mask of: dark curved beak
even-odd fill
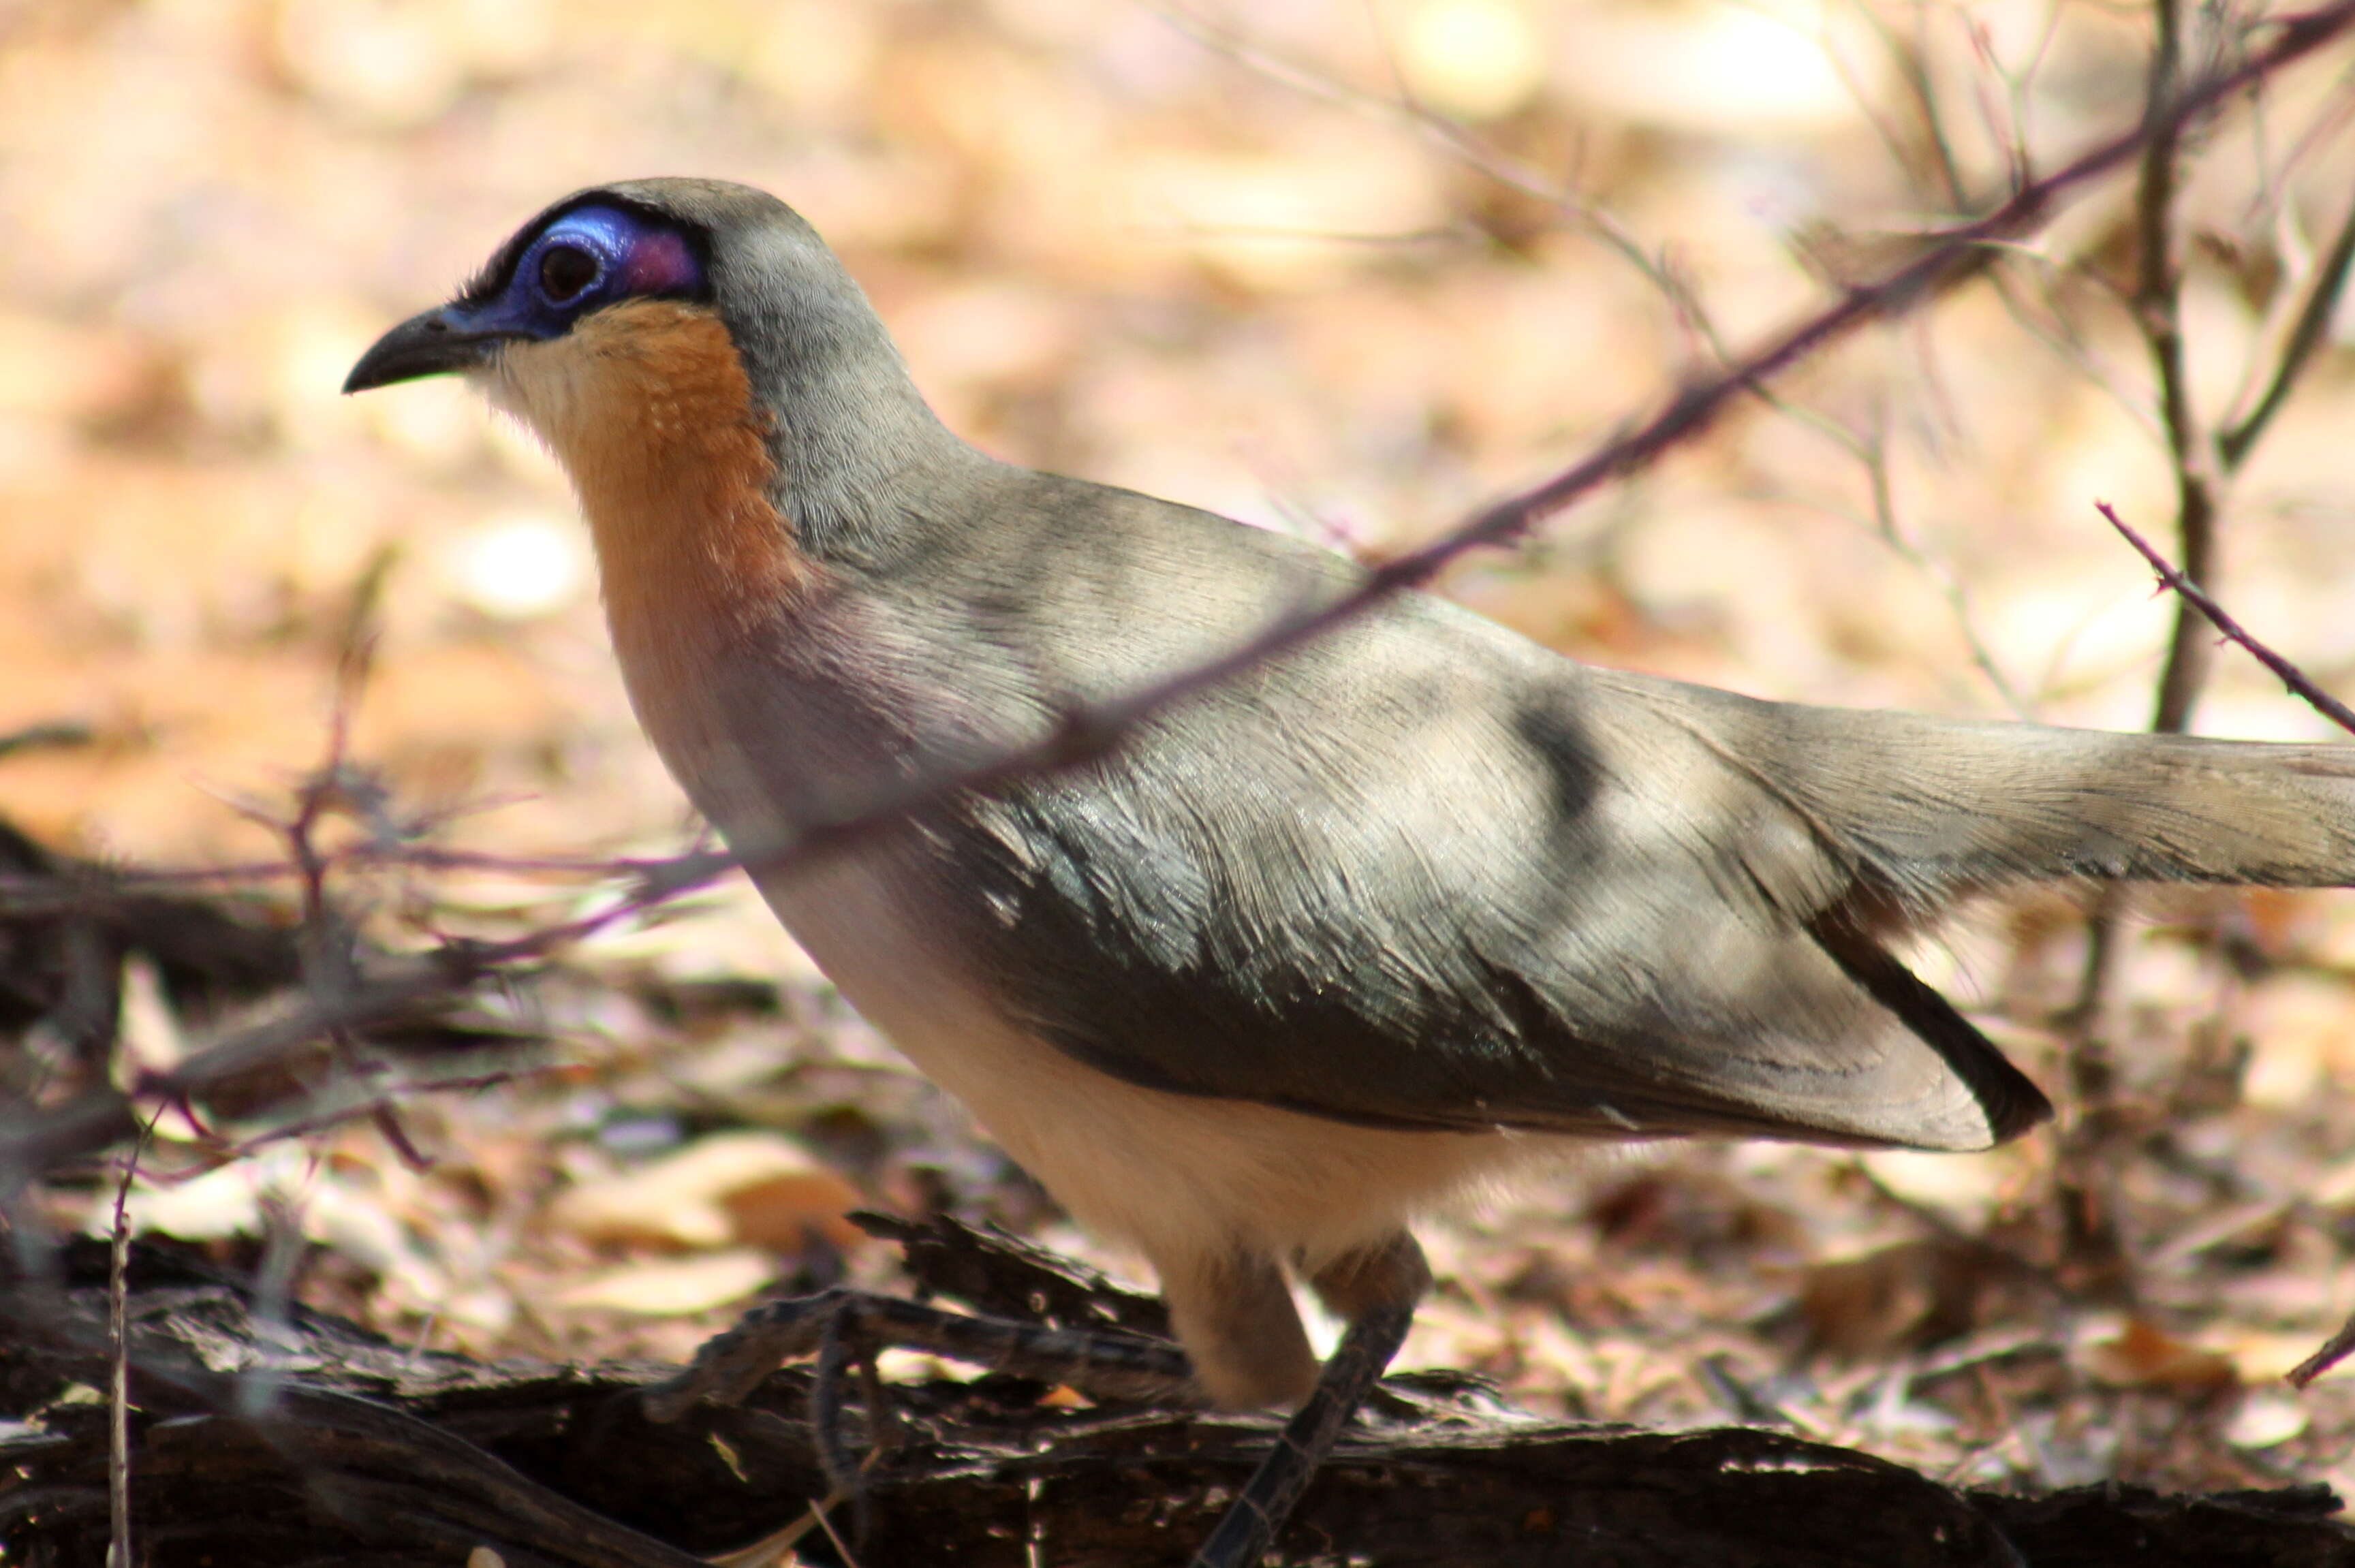
[[[489,363],[500,344],[529,336],[512,327],[495,325],[478,319],[460,306],[453,304],[424,312],[387,331],[355,364],[341,389],[346,395],[425,377],[475,368]]]

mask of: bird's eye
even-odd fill
[[[538,264],[538,282],[541,292],[551,304],[561,304],[571,302],[597,282],[602,271],[602,263],[592,253],[573,246],[559,244],[549,247],[543,254]]]

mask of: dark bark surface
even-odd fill
[[[333,1317],[299,1309],[264,1319],[240,1286],[173,1254],[142,1248],[131,1273],[133,1523],[140,1561],[155,1564],[456,1563],[486,1546],[511,1568],[616,1568],[696,1563],[791,1527],[826,1490],[810,1435],[808,1372],[787,1368],[741,1408],[699,1407],[668,1426],[645,1417],[638,1391],[674,1371],[655,1365],[496,1363],[408,1351]],[[1762,1429],[1649,1432],[1544,1423],[1506,1411],[1476,1382],[1396,1378],[1310,1491],[1281,1544],[1284,1563],[1726,1568],[2166,1565],[2264,1568],[2355,1563],[2355,1540],[2327,1488],[2171,1498],[2128,1487],[2080,1488],[2037,1499],[1958,1493],[1891,1462]],[[1270,1440],[1273,1417],[1057,1406],[1038,1384],[994,1376],[891,1388],[896,1438],[869,1467],[865,1498],[833,1509],[831,1521],[867,1568],[1183,1563]],[[103,1563],[109,1523],[103,1250],[79,1246],[43,1276],[13,1278],[0,1306],[0,1560],[60,1568]],[[920,1278],[1050,1307],[1065,1320],[1115,1319],[1129,1310],[1095,1280],[952,1225],[911,1250]],[[840,1561],[815,1528],[794,1546],[809,1563]],[[854,1394],[845,1430],[863,1446],[868,1415]]]

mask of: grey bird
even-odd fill
[[[456,300],[393,328],[352,370],[346,391],[456,370],[538,433],[570,474],[593,537],[613,641],[638,719],[693,803],[742,854],[776,915],[852,1002],[1088,1226],[1150,1260],[1202,1391],[1221,1406],[1298,1402],[1317,1374],[1288,1285],[1297,1276],[1347,1319],[1403,1322],[1428,1280],[1407,1225],[1455,1194],[1593,1141],[1714,1135],[1948,1150],[1985,1149],[2048,1117],[2045,1095],[1886,945],[1976,889],[2071,878],[2323,886],[2355,883],[2355,749],[2118,734],[1782,704],[1574,663],[1442,599],[1412,593],[1159,712],[1090,764],[970,793],[814,862],[759,865],[763,849],[852,816],[895,789],[1050,735],[1073,706],[1110,702],[1177,675],[1360,582],[1361,569],[1314,547],[1159,498],[993,461],[936,420],[859,288],[805,221],[763,192],[715,181],[655,178],[580,191],[530,219]]]

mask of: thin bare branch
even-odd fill
[[[2267,387],[2248,413],[2219,434],[2217,444],[2226,472],[2237,471],[2286,401],[2316,352],[2327,339],[2355,258],[2355,200],[2351,202],[2327,251],[2316,266]]]
[[[2297,1388],[2304,1389],[2355,1352],[2355,1317],[2351,1317],[2325,1343],[2285,1375],[2285,1381]]]
[[[477,1092],[564,1071],[558,1067],[498,1070],[453,1077],[406,1079],[379,1083],[365,1102],[296,1116],[240,1141],[198,1145],[199,1156],[186,1166],[165,1173],[150,1173],[150,1180],[160,1187],[181,1184],[249,1157],[265,1147],[361,1119],[375,1121],[380,1110],[425,1095]],[[310,1104],[328,1097],[325,1091],[310,1097]]]
[[[1454,121],[1417,102],[1402,91],[1396,97],[1364,91],[1256,47],[1173,5],[1163,13],[1172,25],[1199,44],[1284,86],[1364,115],[1397,123],[1432,142],[1455,159],[1496,183],[1552,208],[1625,261],[1663,294],[1681,322],[1722,358],[1723,348],[1696,292],[1666,255],[1650,248],[1613,214],[1534,166],[1487,145]]]
[[[2185,123],[2168,112],[2182,80],[2188,0],[2153,0],[2156,36],[2147,87],[2147,118],[2152,129],[2142,148],[2134,210],[2137,271],[2130,306],[2153,359],[2168,451],[2176,483],[2178,540],[2186,572],[2199,581],[2214,581],[2218,571],[2218,478],[2211,451],[2193,404],[2180,316],[2181,271],[2174,224]],[[2211,664],[2212,646],[2192,605],[2180,603],[2158,692],[2151,728],[2161,732],[2185,731]]]
[[[106,1568],[132,1568],[134,1562],[131,1531],[130,1476],[129,1381],[132,1358],[129,1345],[127,1275],[131,1232],[128,1211],[129,1194],[136,1178],[139,1159],[154,1130],[155,1116],[150,1115],[123,1162],[115,1189],[111,1225],[108,1292],[109,1420],[109,1481],[110,1532]]]
[[[1876,433],[1862,456],[1869,479],[1875,530],[1887,547],[1938,589],[1973,663],[2012,715],[2026,721],[2035,717],[2033,706],[2015,687],[1979,629],[1967,585],[1945,563],[1904,533],[1897,513],[1885,439]]]
[[[2293,662],[2261,642],[2183,571],[2174,566],[2105,501],[2096,501],[2097,510],[2151,566],[2164,588],[2173,592],[2225,639],[2243,648],[2286,684],[2286,688],[2342,729],[2355,734],[2355,710],[2324,691]]]
[[[35,724],[0,735],[0,758],[19,752],[52,749],[66,749],[91,745],[97,740],[96,731],[88,725],[74,721],[58,720]]]
[[[2151,359],[2158,394],[2161,431],[2175,485],[2177,536],[2186,571],[2203,581],[2214,580],[2221,569],[2217,533],[2221,483],[2212,452],[2193,404],[2181,323],[2181,271],[2175,225],[2185,123],[2169,113],[2181,83],[2188,0],[2151,0],[2156,32],[2146,87],[2146,122],[2153,128],[2141,151],[2133,209],[2137,274],[2127,304]],[[2099,1024],[2118,968],[2118,924],[2131,894],[2114,886],[2103,891],[2089,921],[2087,959],[2073,1016],[2084,1026],[2071,1055],[2071,1073],[2084,1102],[2099,1105],[2115,1076]],[[2179,603],[2154,702],[2151,730],[2164,733],[2185,732],[2213,662],[2213,647],[2192,604]],[[2114,1233],[2104,1232],[2098,1243],[2121,1266],[2125,1256]],[[2079,1125],[2083,1137],[2097,1139],[2107,1122],[2091,1116]],[[2098,1158],[2084,1161],[2087,1183],[2106,1181]],[[2086,1209],[2107,1213],[2106,1204],[2090,1200]]]
[[[1920,37],[1902,37],[1877,7],[1862,7],[1861,16],[1878,36],[1905,94],[1906,104],[1946,201],[1958,211],[1968,203],[1968,190],[1961,162],[1946,127],[1943,105],[1930,73],[1928,52]],[[1849,80],[1850,93],[1891,154],[1902,165],[1913,161],[1902,134],[1876,113],[1859,82]],[[1925,8],[1917,3],[1912,16],[1917,30],[1926,25]]]
[[[374,667],[378,607],[397,556],[389,548],[378,550],[356,581],[337,639],[335,692],[325,758],[299,791],[296,813],[278,827],[298,873],[302,901],[302,955],[307,989],[332,997],[349,994],[357,985],[357,934],[329,895],[328,883],[332,864],[316,844],[320,827],[332,812],[356,818],[379,841],[402,837],[386,808],[386,792],[372,775],[349,764],[349,730]],[[425,1170],[432,1163],[409,1136],[392,1103],[378,1099],[371,1108],[370,1118],[384,1139],[411,1170]],[[364,1079],[377,1075],[381,1066],[366,1056],[349,1027],[331,1026],[326,1033],[339,1064]]]

